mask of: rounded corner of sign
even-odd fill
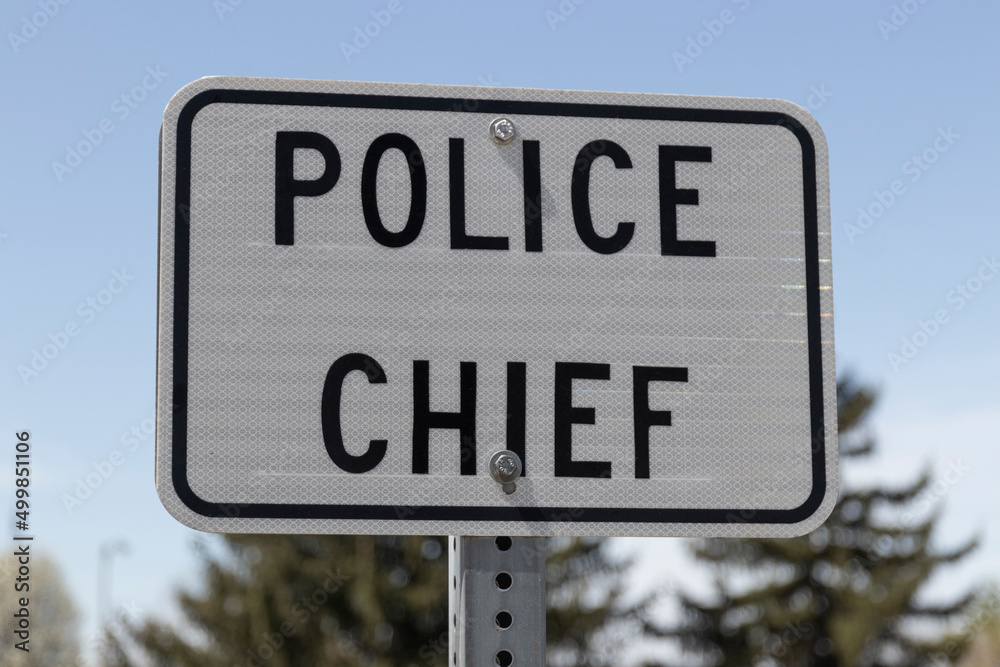
[[[165,108],[163,125],[167,125],[167,119],[172,116],[177,117],[186,105],[200,92],[204,89],[206,79],[211,77],[203,77],[190,82],[186,84],[179,89],[172,95]]]
[[[169,481],[165,484],[159,480],[157,480],[156,488],[158,497],[162,506],[170,516],[183,525],[187,527],[199,530],[203,529],[197,523],[197,517],[202,516],[194,512],[172,486],[174,485]]]
[[[178,488],[176,480],[172,479],[163,480],[158,478],[156,486],[159,499],[164,508],[173,518],[186,527],[205,532],[215,533],[224,532],[221,528],[213,528],[208,525],[209,520],[216,518],[215,514],[205,511],[214,504],[200,498],[190,487]]]
[[[817,120],[809,110],[799,104],[783,99],[775,99],[771,101],[776,105],[774,111],[778,116],[778,120],[775,124],[790,131],[803,146],[806,138],[812,143],[812,147],[816,154],[817,158],[825,157],[827,153],[827,144],[825,134]]]
[[[770,98],[769,101],[774,111],[781,114],[791,117],[800,122],[806,121],[812,124],[819,125],[812,113],[805,107],[798,103],[782,98]]]
[[[210,103],[212,94],[226,88],[232,77],[220,76],[205,76],[197,79],[186,84],[175,93],[168,102],[163,115],[163,124],[165,125],[169,122],[175,124],[185,115],[185,111],[190,111],[192,120],[195,114]]]
[[[800,537],[811,533],[821,527],[829,518],[834,510],[839,497],[839,489],[837,485],[827,487],[819,502],[813,508],[809,508],[809,500],[801,507],[809,511],[807,516],[793,525],[793,532],[787,537]]]

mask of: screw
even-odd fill
[[[510,456],[501,456],[496,463],[496,468],[498,475],[502,478],[508,478],[516,475],[518,467],[516,462]]]
[[[520,475],[522,470],[522,462],[517,454],[508,450],[503,450],[494,454],[490,459],[489,468],[490,474],[493,479],[502,485],[502,490],[508,495],[512,494],[516,489],[514,482]]]
[[[512,142],[515,136],[515,128],[513,123],[509,119],[503,118],[497,118],[490,123],[489,128],[489,134],[491,139],[498,145],[506,145]]]

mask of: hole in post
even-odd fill
[[[512,539],[507,536],[500,536],[495,539],[495,543],[498,550],[502,551],[506,551],[510,549],[512,545]]]
[[[506,611],[501,611],[496,615],[495,620],[496,626],[500,629],[505,629],[509,628],[512,624],[512,617],[510,613]]]
[[[507,590],[511,587],[512,583],[512,578],[510,574],[506,572],[501,572],[496,575],[495,580],[495,585],[498,589],[503,590]]]
[[[509,651],[505,650],[501,650],[496,654],[495,659],[496,664],[502,667],[510,667],[513,661],[513,656]]]
[[[453,589],[457,590],[457,576],[453,576]]]
[[[457,614],[453,614],[453,626],[457,628]]]

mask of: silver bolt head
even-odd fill
[[[497,118],[490,123],[489,130],[490,137],[497,145],[506,145],[512,142],[515,137],[516,132],[513,122],[505,118]]]
[[[520,475],[523,468],[520,458],[516,453],[508,450],[503,450],[494,454],[491,458],[489,465],[490,474],[493,479],[502,485],[511,485]]]
[[[517,464],[510,456],[504,456],[499,458],[496,465],[497,467],[498,474],[503,477],[509,477],[517,472]]]

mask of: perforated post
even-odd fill
[[[449,663],[455,667],[542,667],[545,663],[545,538],[504,537],[453,537],[449,537],[449,651]]]

